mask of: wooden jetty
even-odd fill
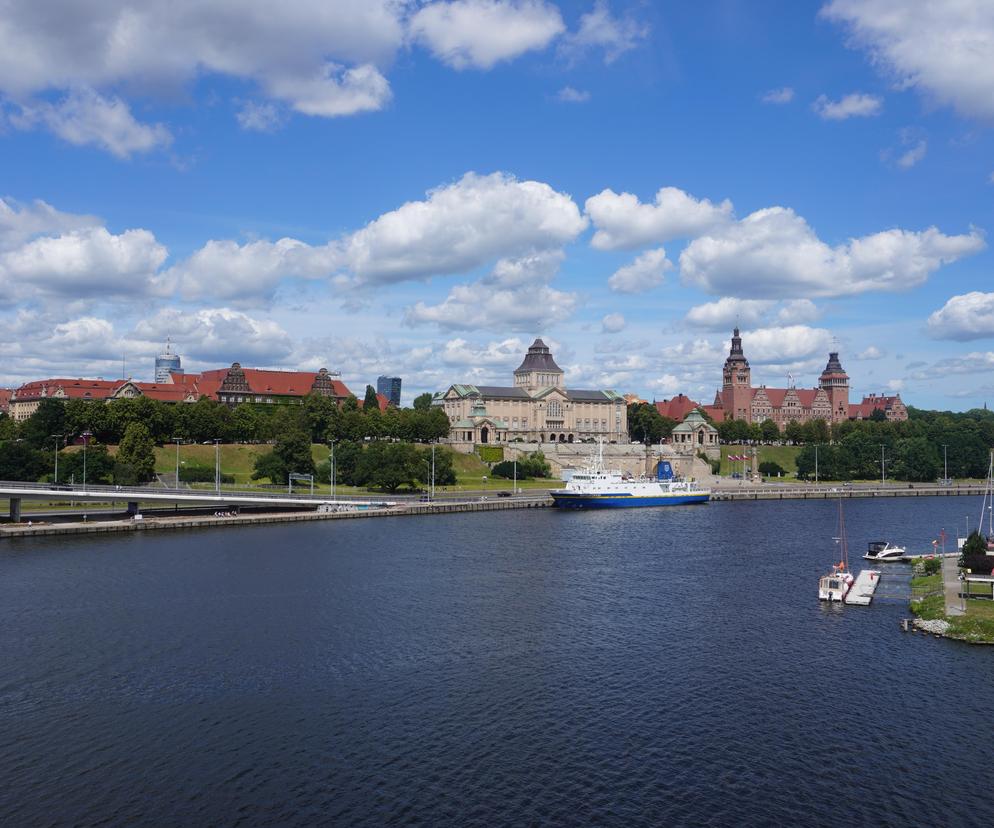
[[[874,593],[880,581],[880,570],[861,570],[855,582],[846,595],[845,604],[866,606],[870,604]]]

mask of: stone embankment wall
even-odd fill
[[[710,466],[695,455],[679,454],[669,445],[605,444],[603,449],[604,465],[609,468],[618,469],[636,476],[646,475],[653,476],[659,459],[665,459],[672,463],[676,475],[703,480],[711,475]],[[582,469],[599,450],[596,444],[560,443],[510,443],[503,446],[505,459],[512,460],[535,451],[541,451],[550,465],[554,477],[559,478],[564,469]]]

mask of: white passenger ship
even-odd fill
[[[671,464],[667,461],[660,461],[656,478],[636,478],[624,475],[621,471],[603,469],[603,443],[588,467],[573,474],[564,488],[550,492],[556,506],[562,508],[621,508],[676,505],[707,502],[710,497],[710,490],[700,487],[696,482],[679,479],[674,476]]]

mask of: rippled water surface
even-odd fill
[[[989,770],[994,764],[994,650],[900,633],[904,602],[882,600],[870,608],[822,606],[816,599],[817,577],[833,559],[834,504],[825,502],[773,502],[585,513],[548,510],[348,521],[179,533],[7,541],[0,547],[0,821],[4,825],[703,825],[989,825]],[[852,501],[846,511],[854,551],[878,536],[924,549],[943,526],[951,533],[979,512],[979,498]],[[887,570],[884,587],[899,589],[903,566]]]

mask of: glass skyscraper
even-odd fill
[[[389,402],[396,407],[400,407],[402,378],[398,377],[380,376],[377,380],[377,384],[376,389],[378,394],[385,396]]]

